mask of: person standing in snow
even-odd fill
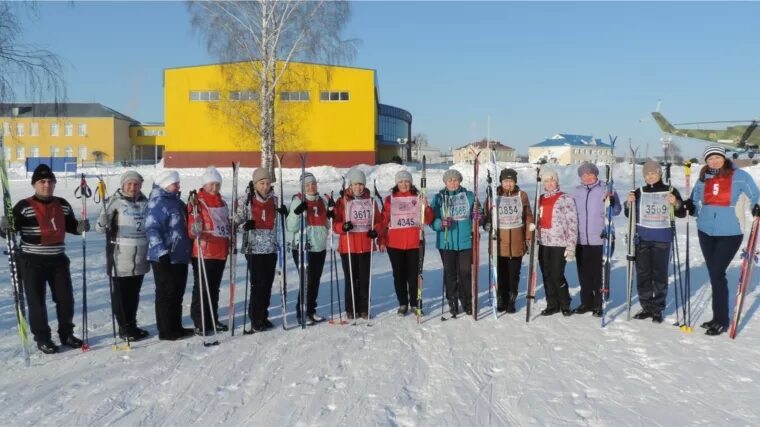
[[[278,214],[283,217],[287,215],[287,208],[283,205],[278,206],[278,199],[271,184],[271,177],[269,171],[264,167],[256,169],[253,173],[248,192],[239,199],[237,211],[235,217],[235,223],[244,234],[243,239],[242,250],[245,255],[250,276],[251,297],[249,303],[248,312],[252,326],[252,331],[264,331],[274,326],[268,319],[270,302],[278,255],[277,228]]]
[[[498,249],[498,267],[497,308],[498,312],[516,313],[515,303],[518,295],[522,259],[526,252],[531,240],[531,231],[535,230],[533,215],[531,211],[529,198],[526,192],[521,190],[517,184],[517,173],[514,169],[506,168],[500,172],[499,179],[501,185],[497,188],[496,201],[498,209],[498,219],[490,218],[491,210],[490,202],[486,207],[485,212],[487,220],[497,231]]]
[[[341,257],[345,280],[345,306],[348,318],[353,319],[356,312],[364,319],[369,319],[369,280],[371,273],[370,255],[373,250],[373,239],[377,238],[382,225],[383,216],[374,202],[369,190],[365,187],[366,179],[365,175],[360,169],[350,169],[346,176],[346,180],[349,184],[336,204],[333,222],[333,231],[339,235],[338,251]],[[374,223],[371,221],[374,210]]]
[[[399,305],[397,312],[398,316],[405,316],[411,306],[413,313],[418,308],[418,275],[420,232],[421,228],[432,223],[434,213],[427,200],[421,200],[418,189],[412,184],[412,174],[405,170],[401,170],[396,173],[395,178],[396,185],[392,189],[390,195],[385,198],[382,228],[384,237],[381,243],[381,252],[386,248],[392,267],[395,290]],[[424,224],[420,224],[420,202],[425,204]]]
[[[683,219],[686,214],[680,194],[675,188],[662,182],[662,173],[659,163],[650,159],[644,165],[642,171],[644,177],[645,185],[628,194],[627,202],[635,204],[637,222],[636,227],[636,255],[637,288],[641,310],[633,317],[637,319],[651,318],[654,323],[661,323],[666,305],[668,278],[668,265],[673,237],[674,221],[671,214]],[[625,217],[630,216],[629,204],[625,204]]]
[[[591,311],[595,317],[602,317],[602,267],[604,240],[604,228],[606,215],[605,202],[609,197],[613,217],[619,215],[622,209],[618,195],[614,190],[608,194],[607,183],[598,179],[599,169],[592,163],[586,162],[579,166],[578,173],[582,183],[574,189],[573,195],[578,214],[578,244],[575,250],[577,271],[580,285],[581,302],[572,312],[582,314]],[[614,236],[605,236],[609,238],[614,240]]]
[[[148,259],[151,263],[156,288],[155,293],[155,303],[156,319],[160,340],[168,340],[172,341],[194,335],[193,329],[182,327],[182,300],[185,292],[191,251],[191,242],[187,234],[187,209],[185,204],[180,198],[180,178],[178,172],[171,170],[166,170],[157,175],[149,198],[146,222],[146,232],[148,240]]]
[[[304,233],[306,250],[305,254],[307,267],[306,293],[308,297],[306,311],[307,324],[312,324],[320,322],[324,319],[316,313],[317,301],[321,277],[326,257],[326,246],[328,231],[328,219],[334,217],[335,202],[331,199],[326,201],[319,195],[318,184],[315,176],[308,171],[299,179],[305,190],[305,195],[299,193],[294,195],[291,201],[290,211],[287,217],[286,225],[287,231],[293,232],[292,253],[296,266],[299,266],[300,230],[301,219],[303,216],[305,223]],[[297,301],[297,319],[301,322],[301,293],[299,291]]]
[[[706,334],[712,336],[720,335],[727,330],[729,325],[728,289],[726,270],[738,251],[744,238],[738,222],[735,206],[740,195],[745,194],[753,205],[752,212],[753,217],[760,217],[760,207],[758,203],[760,193],[753,179],[746,171],[736,168],[731,161],[725,157],[725,150],[722,146],[712,145],[707,147],[703,154],[706,164],[700,171],[699,178],[692,191],[690,199],[684,203],[689,214],[697,217],[698,239],[708,270],[712,291],[712,304],[713,318],[700,326],[706,329]]]
[[[225,268],[227,256],[229,252],[230,226],[228,207],[220,193],[222,178],[220,174],[214,166],[208,166],[202,177],[202,187],[197,192],[197,217],[193,215],[193,206],[189,205],[187,209],[188,217],[188,233],[190,238],[194,240],[192,247],[192,265],[194,280],[191,307],[191,315],[195,328],[196,335],[207,335],[214,331],[228,331],[228,326],[218,321],[218,307],[220,286]],[[203,259],[202,265],[205,272],[205,280],[201,280],[201,271],[199,271],[199,260],[201,254]],[[198,246],[200,241],[200,254]]]
[[[148,243],[145,228],[148,200],[141,190],[144,178],[136,171],[127,171],[120,176],[120,188],[116,190],[109,200],[107,206],[101,212],[95,227],[97,232],[106,234],[106,241],[107,274],[112,277],[113,291],[111,299],[112,310],[119,326],[119,335],[123,340],[138,341],[149,336],[149,332],[137,326],[136,316],[144,277],[150,269],[147,257]]]
[[[455,317],[458,313],[458,301],[460,302],[466,314],[471,315],[473,311],[471,282],[472,260],[473,221],[481,223],[485,220],[480,206],[475,203],[474,193],[460,186],[463,178],[460,172],[454,169],[449,169],[443,175],[444,188],[435,195],[432,204],[434,219],[431,226],[437,233],[436,244],[441,256],[444,272],[444,282],[450,314]]]
[[[66,233],[80,235],[91,228],[87,219],[78,222],[71,206],[65,199],[53,195],[57,180],[51,169],[45,164],[40,164],[33,172],[31,181],[35,194],[18,202],[13,208],[13,217],[16,231],[20,234],[20,252],[17,259],[20,279],[26,294],[29,311],[29,321],[32,334],[39,350],[46,354],[58,353],[59,347],[52,342],[45,300],[46,284],[50,286],[52,298],[55,303],[58,322],[58,334],[61,344],[73,348],[82,348],[82,340],[73,335],[74,300],[69,259],[66,255],[64,241]],[[7,233],[8,221],[4,216],[0,228],[4,237]]]
[[[571,299],[569,293],[568,284],[564,274],[566,263],[574,258],[578,234],[578,215],[575,202],[572,197],[560,191],[557,173],[551,169],[542,170],[541,180],[545,189],[539,200],[540,221],[537,225],[537,236],[539,247],[538,255],[543,279],[547,302],[547,307],[539,313],[543,316],[553,315],[561,311],[564,316],[569,316],[573,313],[570,307]],[[600,269],[601,261],[595,268]]]

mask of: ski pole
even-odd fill
[[[82,315],[83,323],[83,344],[81,348],[82,353],[90,350],[90,347],[88,343],[87,308],[86,275],[86,230],[83,229],[82,234],[82,265],[83,275],[82,273],[83,311]],[[80,185],[75,190],[75,197],[82,200],[82,204],[81,217],[83,222],[87,220],[87,216],[86,199],[92,197],[92,192],[86,181],[84,172],[81,175]]]

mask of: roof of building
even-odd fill
[[[253,62],[251,61],[246,60],[242,61],[232,61],[200,64],[169,67],[165,67],[164,70],[172,70],[204,67],[224,65],[239,64]],[[376,72],[376,69],[372,68],[358,67],[339,64],[331,64],[303,61],[297,61],[291,60],[289,63],[297,64],[312,65],[333,67],[360,70],[371,71]],[[277,62],[283,62],[285,61],[279,60]]]
[[[24,118],[41,117],[86,117],[90,118],[97,117],[103,118],[110,117],[116,118],[133,123],[139,123],[139,121],[132,118],[99,103],[0,103],[0,117],[11,117],[11,116]]]
[[[472,148],[481,149],[491,148],[497,151],[514,151],[514,148],[505,145],[498,141],[489,141],[484,140],[473,142],[458,148],[456,150]]]
[[[602,142],[602,140],[597,138],[595,139],[591,136],[568,134],[557,134],[539,143],[533,145],[530,147],[540,147],[563,146],[594,146],[604,148],[611,148],[611,146]]]

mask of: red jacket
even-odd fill
[[[229,252],[229,236],[231,229],[229,222],[229,211],[227,206],[220,194],[212,195],[201,189],[198,192],[198,213],[203,223],[203,231],[201,235],[200,245],[203,252],[204,259],[209,259],[222,260],[226,259]],[[193,239],[195,239],[192,229],[195,221],[192,205],[188,205],[188,235]],[[192,256],[198,258],[198,244],[194,241],[192,247]],[[213,217],[210,210],[214,211]]]
[[[371,240],[367,235],[367,231],[357,231],[359,221],[356,217],[352,222],[355,226],[354,230],[347,233],[343,231],[343,225],[346,220],[348,203],[354,200],[368,200],[372,202],[371,206],[374,206],[374,222],[371,227],[378,233],[378,237],[382,238],[381,234],[382,228],[383,216],[371,195],[369,190],[365,188],[361,196],[355,198],[349,195],[347,195],[337,200],[334,212],[335,214],[333,221],[333,231],[339,235],[339,239],[338,252],[342,254],[348,254],[349,244],[351,253],[366,253],[372,251],[372,244]],[[356,210],[355,216],[360,217],[371,214],[369,210],[363,212]],[[351,192],[347,189],[345,193]]]
[[[382,243],[389,248],[405,250],[412,249],[418,249],[420,241],[420,226],[419,222],[420,212],[419,203],[420,201],[417,191],[403,192],[398,191],[386,197],[384,203],[383,228],[385,237]],[[395,217],[392,208],[392,198],[408,198],[413,198],[409,199],[413,205],[414,215],[413,217],[414,225],[407,224],[408,218],[402,215]],[[431,224],[434,218],[434,213],[429,204],[425,206],[424,223],[422,226]],[[391,225],[392,218],[397,223],[393,228]]]

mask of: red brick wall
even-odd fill
[[[234,161],[240,161],[242,167],[258,167],[261,163],[261,157],[260,152],[221,152],[217,151],[195,152],[166,151],[163,158],[165,167],[177,168],[204,167],[211,165],[219,167],[227,167]],[[328,165],[339,167],[350,167],[360,164],[374,165],[376,152],[312,152],[307,154],[307,167]],[[286,153],[283,162],[283,167],[301,167],[299,153]]]

